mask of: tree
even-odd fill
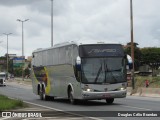
[[[7,60],[6,57],[0,57],[0,71],[6,71],[7,64]]]
[[[141,57],[141,53],[140,48],[137,47],[138,43],[134,43],[134,66],[135,70],[138,70],[140,63]],[[130,55],[131,57],[131,43],[129,43],[131,42],[127,43],[127,47],[125,49],[125,53]]]
[[[14,72],[14,76],[18,77],[22,76],[22,68],[15,68],[13,74]]]
[[[8,72],[12,74],[13,74],[13,60],[11,59],[9,59],[8,68]]]
[[[160,48],[143,48],[142,50],[141,48],[142,57],[141,58],[141,62],[142,62],[148,65],[152,68],[152,76],[156,76],[156,71],[160,66]]]

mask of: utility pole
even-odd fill
[[[131,73],[132,79],[132,89],[135,89],[134,74],[134,69],[135,71],[134,66],[134,44],[133,40],[134,42],[133,33],[133,13],[132,0],[130,0],[130,16],[131,30],[131,55],[133,63],[133,68]]]
[[[22,20],[18,19],[16,20],[22,23],[22,57],[24,60],[22,60],[22,65],[23,63],[24,64],[25,56],[24,55],[24,36],[23,27],[23,23],[29,20],[29,19]],[[23,71],[24,66],[24,65],[23,64],[22,68],[22,80],[24,80],[24,69]]]
[[[53,0],[51,0],[51,47],[53,47]]]
[[[8,66],[9,61],[8,58],[9,60],[8,55],[8,36],[12,34],[13,33],[2,33],[7,36],[7,56],[6,54],[7,60],[7,80],[8,78],[8,74],[9,70],[8,68],[9,64]]]

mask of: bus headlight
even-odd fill
[[[125,90],[127,88],[123,87],[119,87],[121,88],[118,88],[118,90]]]
[[[83,91],[91,92],[95,91],[93,89],[86,87],[88,88],[83,88]]]
[[[121,89],[120,87],[120,90],[124,90],[126,89],[122,87]]]
[[[119,90],[126,90],[127,87],[126,83],[122,83],[122,86],[117,89]]]
[[[85,91],[90,92],[94,91],[93,90],[89,88]]]
[[[83,91],[91,92],[95,91],[88,86],[90,85],[85,85],[83,89],[82,87]]]

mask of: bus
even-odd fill
[[[127,72],[126,68],[127,62],[127,57],[124,52],[123,48],[121,44],[78,44],[74,42],[67,42],[69,43],[59,44],[54,46],[46,49],[38,49],[33,51],[32,55],[31,76],[33,89],[33,93],[40,96],[40,100],[46,100],[53,99],[57,97],[65,98],[69,99],[71,104],[75,104],[79,100],[99,100],[104,99],[108,104],[112,104],[115,98],[122,98],[126,97],[127,77]]]
[[[1,86],[6,86],[7,74],[4,72],[0,72],[0,86],[3,85]]]

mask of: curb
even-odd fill
[[[160,88],[147,88],[139,87],[136,92],[137,93],[131,94],[132,90],[131,86],[130,88],[129,86],[127,89],[127,95],[136,96],[149,97],[160,97]]]

